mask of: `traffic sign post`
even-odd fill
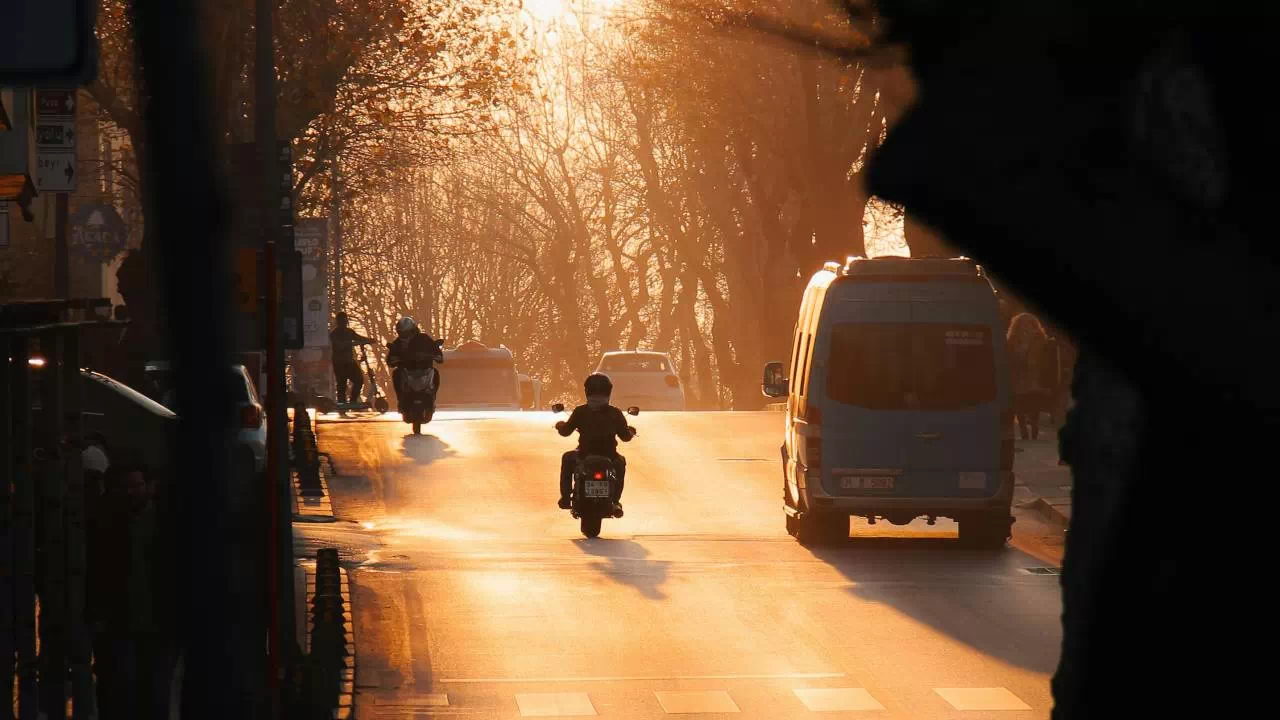
[[[78,177],[75,122],[77,107],[77,91],[73,89],[38,90],[36,103],[37,117],[37,162],[35,181],[37,191],[43,193],[55,193],[55,295],[62,299],[70,296],[70,255],[68,243],[68,193],[76,192]]]

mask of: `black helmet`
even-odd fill
[[[613,387],[612,383],[609,377],[603,373],[595,372],[588,376],[584,383],[585,394],[589,396],[596,395],[611,395]]]
[[[347,313],[343,312],[338,312],[335,317],[336,324],[343,325],[348,322],[348,317]]]

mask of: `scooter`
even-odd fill
[[[375,374],[367,356],[367,345],[360,345],[361,361],[367,380],[366,400],[362,402],[342,403],[335,404],[336,410],[341,413],[352,412],[375,411],[379,414],[385,414],[389,409],[389,402],[382,390],[378,387]]]
[[[618,481],[618,470],[612,458],[598,455],[581,456],[573,473],[570,514],[573,518],[580,519],[580,528],[583,535],[589,539],[599,537],[603,518],[622,517],[615,510],[613,499]],[[552,406],[553,413],[562,413],[566,409],[563,404],[557,403]],[[625,411],[633,417],[639,415],[639,408],[632,406]]]

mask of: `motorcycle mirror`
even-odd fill
[[[554,403],[551,408],[554,413],[558,413],[563,412],[565,408],[564,404],[560,403]]]
[[[627,409],[627,413],[632,416],[636,416],[640,413],[640,408],[636,406],[632,406]]]

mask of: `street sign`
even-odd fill
[[[76,147],[76,132],[74,119],[58,118],[60,119],[39,118],[36,129],[36,145],[39,150],[62,150],[73,151]]]
[[[110,259],[120,253],[127,245],[128,227],[113,206],[106,204],[90,204],[79,207],[70,220],[71,234],[70,238],[71,246],[78,254],[103,259]]]
[[[57,90],[41,90],[37,92],[37,115],[42,118],[48,116],[64,116],[71,117],[76,114],[77,104],[76,91],[72,89],[61,89]]]
[[[77,105],[77,91],[73,89],[37,90],[36,97],[37,125],[36,135],[37,147],[36,188],[38,192],[65,193],[75,192],[78,185],[75,120]]]
[[[40,192],[74,192],[77,187],[78,175],[76,165],[76,156],[74,152],[49,152],[37,154],[36,188]]]

